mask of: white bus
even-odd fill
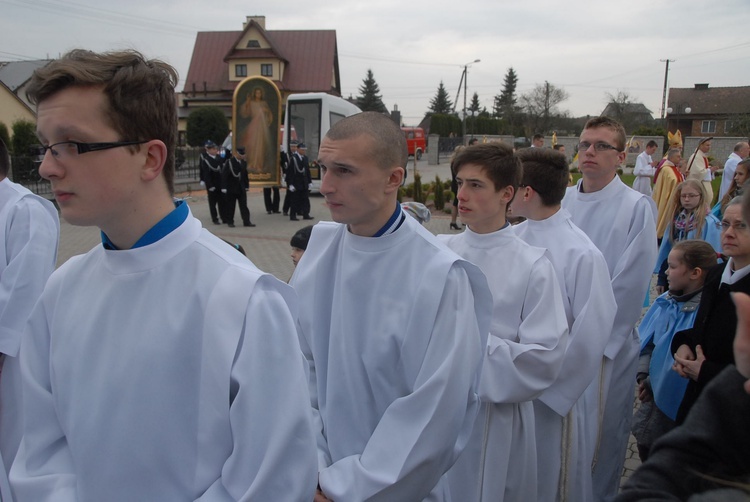
[[[289,95],[287,99],[282,141],[282,147],[285,152],[290,152],[290,142],[294,140],[305,144],[307,148],[307,156],[310,161],[313,184],[313,192],[319,192],[321,175],[320,170],[314,161],[318,158],[320,142],[331,126],[343,118],[362,112],[357,106],[341,98],[325,93],[303,93]]]

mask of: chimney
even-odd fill
[[[245,29],[248,24],[252,21],[253,21],[258,24],[261,28],[266,29],[265,20],[265,16],[254,15],[252,16],[246,16],[246,20],[243,24],[243,30]]]
[[[707,83],[698,83],[694,84],[694,89],[697,90],[706,90],[709,88],[709,84]]]

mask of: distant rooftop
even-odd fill
[[[49,64],[52,60],[35,60],[31,61],[0,62],[0,81],[14,93],[16,93],[17,89],[27,82],[31,77],[34,71]]]

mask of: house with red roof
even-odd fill
[[[667,124],[667,129],[671,132],[681,131],[683,138],[704,136],[722,137],[738,135],[732,131],[735,123],[750,114],[750,86],[728,87],[709,87],[708,83],[695,84],[693,88],[670,88],[666,118]]]
[[[265,16],[247,16],[242,31],[198,32],[184,87],[178,98],[179,130],[182,145],[188,116],[196,107],[217,106],[223,110],[227,118],[231,119],[233,93],[239,82],[250,76],[261,76],[271,79],[279,89],[284,103],[289,93],[322,92],[340,96],[341,90],[336,35],[335,30],[265,30]]]

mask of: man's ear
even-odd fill
[[[528,186],[524,186],[526,187],[522,187],[520,191],[518,192],[517,196],[521,196],[523,201],[524,200],[526,201],[530,200],[533,194],[532,188]]]
[[[619,162],[618,163],[618,167],[622,165],[624,163],[627,156],[627,152],[625,151],[621,151],[623,152],[618,152],[618,158]]]
[[[513,186],[509,185],[501,189],[503,202],[507,205],[508,204],[513,200],[515,193]]]
[[[405,172],[405,168],[401,167],[390,168],[386,188],[386,192],[389,193],[400,188],[404,178]]]
[[[151,140],[141,147],[141,153],[144,154],[144,160],[141,171],[141,179],[144,181],[152,181],[160,176],[167,158],[167,149],[165,144],[160,140]]]

